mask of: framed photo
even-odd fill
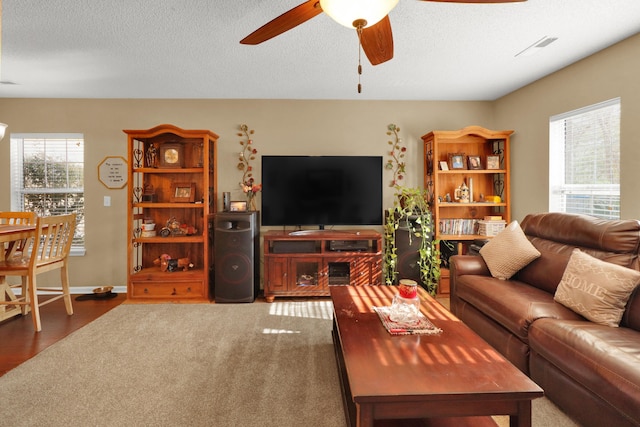
[[[447,161],[441,161],[439,162],[441,170],[445,171],[449,170],[448,164]]]
[[[448,153],[448,164],[450,169],[455,170],[463,169],[467,169],[466,155],[463,153]]]
[[[175,203],[193,203],[195,200],[195,183],[173,183],[171,187],[170,202]]]
[[[247,202],[245,201],[232,201],[230,202],[229,211],[232,212],[243,212],[247,211]]]
[[[468,169],[473,170],[477,170],[482,169],[481,160],[480,156],[468,156]]]
[[[495,170],[500,169],[500,157],[497,155],[490,155],[488,156],[487,157],[487,163],[486,168],[491,170]]]

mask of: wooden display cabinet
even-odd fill
[[[287,232],[271,230],[264,234],[264,293],[267,301],[272,303],[276,296],[329,296],[329,286],[340,285],[382,285],[382,235],[374,230],[351,231],[333,231],[303,232],[297,235]],[[338,248],[334,246],[335,242],[348,242]],[[356,250],[352,245],[357,245]]]
[[[216,209],[217,192],[216,147],[218,136],[209,130],[186,130],[165,124],[146,130],[123,130],[128,136],[128,167],[127,240],[128,276],[127,291],[129,299],[143,301],[209,301],[209,273],[212,260],[209,231],[212,227],[212,215]],[[159,258],[164,254],[168,254],[172,260],[163,264]],[[143,228],[146,223],[156,224],[152,232]]]
[[[435,231],[435,238],[441,241],[457,241],[456,251],[461,254],[466,252],[466,245],[477,239],[486,239],[492,236],[478,234],[478,222],[488,216],[501,217],[505,224],[511,222],[510,175],[510,137],[513,131],[509,130],[494,131],[477,126],[470,126],[460,130],[448,131],[434,131],[422,136],[424,147],[424,187],[428,190]],[[441,267],[441,279],[438,288],[438,294],[449,294],[449,270]],[[464,183],[472,191],[468,204],[455,199],[456,190]],[[462,156],[462,168],[454,169],[452,163],[455,156]],[[479,166],[470,163],[471,158],[481,161]],[[501,201],[495,202],[491,196],[499,196]],[[446,164],[447,170],[443,170],[442,161]],[[491,170],[487,167],[491,156]]]
[[[511,217],[510,186],[510,153],[509,149],[511,130],[493,131],[477,126],[472,126],[456,131],[433,131],[423,136],[424,150],[424,185],[429,194],[435,228],[435,238],[441,240],[471,241],[488,237],[476,234],[477,227],[469,227],[474,221],[483,220],[487,216],[500,216],[507,224]],[[467,204],[455,200],[456,191],[464,182],[472,191],[471,198]],[[451,155],[463,154],[465,163],[462,169],[452,169],[449,163]],[[486,169],[488,156],[498,156],[498,169]],[[480,169],[469,169],[469,157],[480,158]],[[441,170],[441,162],[447,162],[449,170]],[[490,196],[500,196],[500,202],[493,201]]]

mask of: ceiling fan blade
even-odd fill
[[[264,42],[293,28],[322,13],[322,9],[319,4],[319,0],[309,0],[290,10],[279,16],[261,27],[240,41],[241,44],[255,45]]]
[[[376,24],[370,27],[364,28],[361,35],[361,44],[364,51],[371,64],[375,66],[393,58],[393,39],[390,21],[388,15]]]
[[[502,3],[521,2],[528,1],[526,0],[419,0],[421,1],[442,2],[463,3]]]

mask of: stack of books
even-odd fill
[[[506,225],[506,221],[502,220],[502,216],[485,216],[483,220],[478,220],[478,230],[477,234],[487,236],[494,236],[504,229]]]

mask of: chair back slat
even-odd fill
[[[70,251],[75,230],[76,218],[75,214],[39,217],[37,221],[36,235],[32,255],[31,262],[38,266],[41,265],[50,264],[66,260]]]
[[[22,212],[2,211],[0,214],[0,224],[19,225],[26,225],[35,224],[37,217],[36,213],[32,212]]]
[[[36,223],[37,218],[37,214],[34,212],[3,211],[2,211],[0,214],[0,224],[11,225],[31,225]],[[13,252],[24,253],[25,249],[29,249],[30,243],[26,238],[25,240],[19,241],[13,249]],[[5,244],[4,247],[6,250],[4,255],[5,259],[9,254],[10,244]]]

